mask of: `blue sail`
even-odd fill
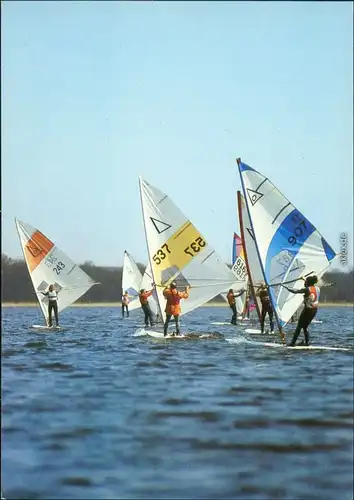
[[[286,284],[297,289],[303,287],[303,278],[311,274],[315,274],[320,278],[336,256],[335,252],[315,227],[276,187],[268,178],[240,161],[238,163],[244,195],[265,283],[268,285],[272,304],[274,309],[279,327],[283,327],[300,306],[302,301],[302,295],[289,293],[281,284]]]

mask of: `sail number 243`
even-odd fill
[[[53,255],[49,255],[45,261],[45,263],[48,267],[52,267],[54,274],[55,272],[58,276],[60,274],[61,270],[63,270],[65,268],[65,264],[62,262],[57,260],[59,259]]]

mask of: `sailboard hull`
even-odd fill
[[[169,334],[165,337],[163,333],[161,332],[156,331],[152,330],[145,330],[147,335],[154,338],[164,340],[182,340],[186,338],[186,336],[182,334],[176,335]]]
[[[237,319],[237,324],[235,325],[230,322],[211,322],[212,325],[223,326],[240,326],[241,323],[244,323],[249,322],[249,319],[245,319],[243,320],[240,318]]]
[[[262,333],[260,329],[247,329],[246,328],[245,333],[249,334],[260,335],[274,335],[274,332],[270,333],[272,332],[267,331],[264,333]]]
[[[302,346],[303,345],[291,346],[285,346],[281,344],[275,343],[264,343],[263,345],[266,347],[270,347],[287,349],[296,350],[322,350],[343,351],[350,351],[353,349],[342,347],[320,346],[316,345]]]
[[[45,325],[32,325],[31,328],[32,329],[36,330],[43,333],[49,333],[62,331],[66,331],[67,329],[60,326],[54,326],[50,327]]]

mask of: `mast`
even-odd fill
[[[235,265],[236,261],[236,260],[240,255],[238,257],[237,252],[237,248],[239,244],[241,247],[241,251],[245,252],[244,251],[244,247],[242,243],[242,240],[240,236],[238,236],[236,232],[234,232],[233,243],[232,260],[233,266]],[[247,311],[247,307],[248,287],[245,291],[245,297],[242,311],[241,313],[243,317],[244,317]],[[247,288],[248,286],[248,273],[247,275]],[[239,243],[237,243],[237,238],[239,239]],[[241,257],[244,262],[246,261]]]
[[[48,324],[47,316],[46,316],[44,307],[38,297],[37,291],[36,291],[31,272],[27,261],[26,254],[25,254],[22,242],[20,235],[19,226],[20,226],[19,222],[17,218],[15,218],[15,222],[18,235],[22,252],[30,277],[34,291],[42,313],[46,324]]]
[[[150,266],[151,271],[153,278],[155,292],[157,300],[157,303],[160,315],[163,320],[164,318],[160,302],[160,299],[157,287],[152,260],[149,246],[148,242],[146,225],[145,218],[143,199],[142,188],[142,179],[140,175],[139,178],[139,188],[142,211],[145,236]]]
[[[251,273],[250,271],[250,267],[248,259],[246,243],[244,228],[243,223],[242,208],[241,199],[241,195],[240,191],[237,191],[238,212],[239,216],[239,221],[242,243],[244,251],[246,265],[250,286],[252,295],[256,309],[259,320],[261,320],[261,316],[258,303],[254,286]]]

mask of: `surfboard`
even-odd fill
[[[272,334],[270,331],[266,331],[266,332],[262,334],[260,329],[246,329],[245,332],[249,334],[252,334],[257,335],[255,334],[264,335],[274,335],[274,331]]]
[[[334,350],[345,351],[349,351],[352,349],[341,347],[322,346],[316,345],[312,345],[308,346],[302,345],[293,346],[293,347],[289,346],[285,346],[281,344],[275,343],[264,343],[263,345],[266,347],[282,348],[296,350]]]
[[[145,330],[147,335],[152,337],[154,338],[166,340],[167,339],[179,340],[184,339],[187,337],[183,334],[177,335],[168,334],[165,338],[163,333],[151,330]]]
[[[258,329],[247,329],[246,328],[245,333],[252,334],[260,334],[264,335],[260,332],[262,331]]]
[[[235,325],[230,322],[211,322],[212,325],[225,326],[237,326],[244,320],[238,319],[237,322],[237,324]]]
[[[238,326],[236,325],[231,324],[233,323],[227,322],[211,322],[212,325],[225,326]]]
[[[55,326],[49,327],[45,325],[32,325],[31,328],[35,330],[37,330],[42,333],[48,333],[53,332],[64,331],[68,329],[60,326]]]

